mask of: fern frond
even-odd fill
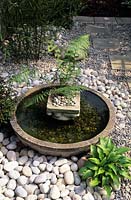
[[[45,101],[47,96],[49,95],[49,91],[44,91],[40,92],[40,93],[35,95],[30,98],[27,99],[24,103],[24,107],[29,107],[35,104],[38,104]]]
[[[71,54],[69,55],[73,54],[73,57],[75,53],[75,58],[79,60],[84,59],[85,59],[88,53],[88,49],[90,44],[89,37],[89,35],[84,35],[82,36],[81,36],[78,38],[71,41],[68,46],[65,53],[65,57],[67,56],[68,58],[69,54]]]

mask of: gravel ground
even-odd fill
[[[43,199],[47,200],[51,199],[64,200],[105,200],[104,194],[100,192],[98,187],[95,191],[87,185],[89,184],[80,180],[78,173],[78,159],[80,158],[74,156],[68,159],[42,155],[30,149],[23,146],[15,135],[10,136],[9,134],[0,132],[0,200],[9,200],[7,199],[16,200],[30,200]],[[89,53],[89,59],[80,63],[81,69],[81,75],[79,78],[78,82],[83,85],[89,86],[89,87],[99,91],[105,96],[110,99],[114,105],[116,113],[116,121],[114,129],[110,136],[118,146],[126,146],[131,148],[131,100],[127,85],[125,81],[119,82],[111,73],[111,69],[109,57],[109,52],[95,49],[91,46]],[[43,75],[42,77],[38,75],[36,79],[30,78],[30,85],[28,86],[24,82],[21,86],[14,82],[14,86],[17,90],[19,95],[27,91],[28,88],[47,82],[50,82],[55,73],[55,69],[56,65],[53,59],[46,57],[44,62],[40,61],[36,63],[34,62],[30,65],[36,66]],[[121,44],[118,50],[119,53],[124,54],[131,50],[131,26],[127,26],[123,26],[113,27],[112,36],[121,40]],[[131,181],[123,180],[119,191],[113,192],[111,199],[118,200],[131,200]],[[77,36],[88,32],[87,27],[83,24],[76,24],[71,31],[64,31],[61,35],[61,43],[67,43],[67,41]],[[20,69],[20,65],[12,64],[13,63],[6,64],[0,63],[0,67],[1,75],[6,79],[13,73]],[[94,37],[102,38],[108,36],[98,33]],[[131,156],[130,152],[128,155]],[[112,30],[112,28],[108,27]]]

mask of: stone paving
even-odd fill
[[[131,51],[128,52],[127,55],[123,55],[119,53],[118,53],[120,46],[120,40],[113,37],[112,38],[114,27],[114,26],[125,25],[131,24],[131,18],[109,17],[89,17],[81,16],[77,16],[73,18],[75,21],[84,23],[86,27],[88,32],[91,36],[92,43],[94,48],[100,50],[104,50],[107,52],[108,52],[111,65],[111,72],[113,73],[120,74],[118,75],[123,76],[124,79],[126,79],[129,89],[130,93],[131,91]],[[96,34],[103,34],[107,37],[106,38],[102,38],[96,37]]]

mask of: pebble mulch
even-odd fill
[[[42,155],[29,148],[23,146],[15,135],[10,135],[5,132],[1,132],[0,135],[0,200],[48,200],[52,199],[61,200],[106,200],[105,193],[99,188],[94,189],[89,187],[88,183],[81,180],[78,174],[78,169],[80,165],[79,156],[73,156],[70,158],[60,158],[53,156],[48,156]],[[131,101],[126,82],[119,82],[113,79],[112,75],[110,72],[110,64],[108,51],[100,51],[91,47],[89,53],[89,59],[80,63],[81,69],[81,75],[78,80],[78,83],[99,91],[106,97],[110,99],[115,108],[116,114],[116,121],[114,129],[110,136],[118,146],[127,146],[131,148],[131,136],[130,132],[131,126]],[[30,77],[29,86],[24,83],[21,86],[14,82],[14,88],[17,89],[19,95],[26,92],[29,88],[42,83],[50,82],[55,74],[56,66],[51,64],[48,70],[44,72],[44,68],[41,63],[38,68],[39,70],[43,69],[43,76],[38,76],[36,80]],[[112,192],[111,199],[114,200],[131,200],[131,182],[123,179],[120,190]],[[71,31],[62,33],[62,38],[61,42],[66,42],[72,38],[87,32],[86,26],[77,24]],[[121,36],[123,47],[125,46],[124,39],[126,37],[127,41],[129,41],[129,25],[127,26],[121,26],[114,28],[116,38]],[[4,69],[1,63],[1,75],[6,79],[13,73],[12,71],[11,64]],[[126,42],[127,49],[130,49],[130,45]],[[102,35],[100,34],[96,34],[96,38]],[[118,51],[124,53],[122,48]],[[122,37],[123,32],[124,33],[124,37]]]

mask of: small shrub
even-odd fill
[[[113,187],[117,186],[118,187],[120,186],[121,178],[126,178],[131,180],[131,177],[129,173],[129,168],[131,165],[131,159],[123,155],[122,154],[130,150],[130,149],[126,147],[122,147],[118,148],[115,146],[110,138],[100,138],[100,140],[99,144],[95,145],[91,145],[90,150],[90,156],[83,167],[79,170],[79,174],[81,175],[83,179],[89,179],[90,186],[94,187],[97,186],[103,187],[106,191],[107,192],[107,196],[110,197],[111,193]]]
[[[10,45],[10,54],[18,58],[26,59],[39,59],[43,55],[47,40],[49,35],[52,36],[52,31],[55,37],[56,30],[53,26],[60,27],[69,28],[73,22],[72,18],[76,13],[79,6],[80,0],[62,0],[64,1],[58,0],[27,0],[29,1],[21,0],[0,0],[0,11],[1,29],[2,39],[3,37],[2,44],[6,40],[8,40]]]

